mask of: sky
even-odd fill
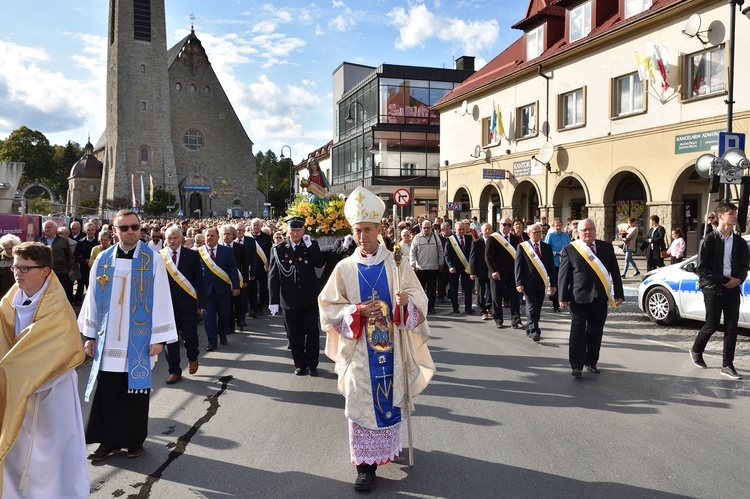
[[[280,157],[282,148],[296,163],[332,139],[332,73],[343,61],[377,67],[383,63],[452,68],[456,59],[464,55],[476,57],[475,70],[482,67],[522,34],[509,27],[523,18],[528,2],[524,0],[325,0],[318,2],[283,0],[269,2],[250,0],[166,0],[167,48],[172,46],[189,33],[192,14],[196,33],[207,52],[209,60],[257,152],[270,150]],[[21,126],[42,132],[53,145],[74,141],[83,146],[90,135],[94,145],[105,128],[106,49],[108,0],[0,0],[0,125],[0,140]]]

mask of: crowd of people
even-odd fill
[[[395,458],[401,450],[402,413],[409,417],[414,397],[425,388],[436,371],[426,345],[430,333],[426,318],[437,314],[437,303],[450,303],[450,314],[477,314],[500,330],[509,326],[524,331],[533,342],[542,341],[540,318],[546,298],[554,314],[569,309],[571,319],[568,356],[573,377],[581,378],[584,370],[599,375],[598,358],[609,306],[618,307],[624,299],[622,280],[633,261],[638,231],[633,218],[621,235],[626,267],[621,273],[613,244],[599,239],[592,219],[527,221],[503,216],[497,223],[418,216],[394,221],[379,197],[359,186],[347,200],[344,210],[352,231],[324,252],[306,231],[303,218],[285,220],[286,233],[279,231],[280,220],[245,219],[143,220],[132,210],[122,210],[106,225],[95,219],[61,228],[48,219],[38,243],[21,243],[14,235],[0,238],[1,327],[8,330],[0,347],[3,409],[0,458],[7,497],[43,497],[47,491],[65,491],[68,497],[85,497],[88,492],[88,470],[80,462],[87,443],[99,445],[86,459],[99,462],[125,449],[131,459],[144,453],[154,363],[163,350],[168,364],[168,386],[182,381],[181,356],[184,348],[189,375],[199,371],[199,322],[204,324],[207,353],[227,345],[229,335],[248,327],[248,321],[266,313],[282,315],[296,376],[318,376],[320,331],[326,332],[326,353],[336,364],[339,391],[346,397],[351,459],[357,467],[356,491],[372,489],[377,468]],[[696,265],[707,304],[707,320],[689,354],[696,367],[707,367],[701,355],[723,312],[728,324],[722,374],[739,380],[732,363],[736,333],[739,284],[745,279],[750,261],[746,244],[733,244],[732,229],[736,219],[736,207],[721,204],[713,216],[721,221],[715,231],[707,231]],[[659,217],[653,214],[641,244],[649,270],[663,266],[667,255],[676,263],[686,252],[682,231],[674,229],[668,250]],[[86,354],[93,359],[84,398],[92,403],[89,421],[83,429],[75,369]],[[29,474],[28,465],[37,466],[49,453],[66,464],[42,481]],[[75,419],[71,438],[55,439],[58,423]],[[24,367],[35,361],[45,365],[31,376]],[[82,350],[75,347],[78,331],[85,337]],[[76,322],[73,305],[82,307]],[[39,431],[52,437],[34,439]]]

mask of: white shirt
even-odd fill
[[[722,235],[724,245],[723,266],[723,275],[727,277],[731,277],[732,266],[731,261],[732,256],[733,240],[733,233],[730,233],[730,237],[725,237]]]

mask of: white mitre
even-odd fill
[[[370,222],[380,224],[385,211],[385,205],[382,199],[363,187],[359,186],[350,194],[346,201],[344,208],[344,214],[350,225],[362,222]]]

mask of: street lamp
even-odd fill
[[[293,202],[294,194],[294,167],[291,156],[292,152],[291,147],[287,145],[283,145],[281,149],[280,159],[285,159],[284,152],[285,147],[289,150],[290,172],[290,199],[289,203]]]

